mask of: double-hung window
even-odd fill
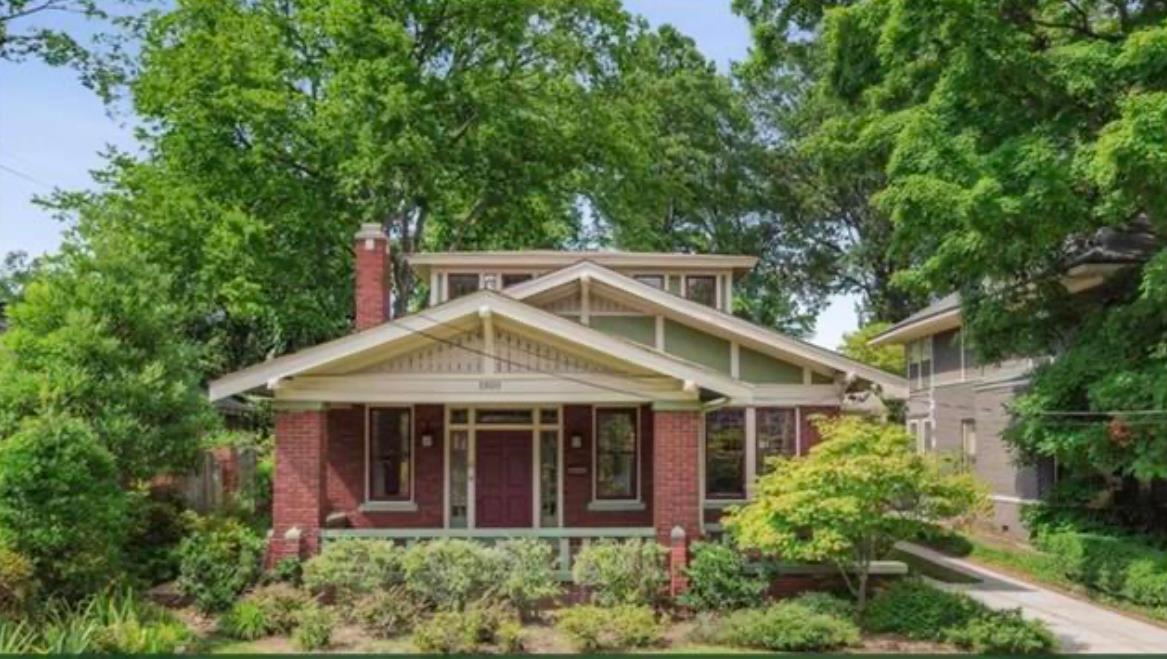
[[[769,459],[776,456],[792,456],[797,453],[796,438],[796,413],[794,408],[756,408],[756,468],[759,475],[769,472]]]
[[[745,463],[746,445],[745,410],[741,408],[723,408],[707,413],[705,417],[705,494],[707,499],[745,499],[746,467]]]
[[[690,300],[711,307],[717,307],[717,278],[713,276],[699,275],[691,275],[686,277],[685,282],[685,297]]]
[[[637,422],[638,412],[636,408],[597,408],[595,412],[595,495],[597,500],[633,500],[638,498],[638,451]]]
[[[368,446],[368,492],[370,501],[405,501],[411,498],[412,477],[411,464],[412,433],[410,408],[379,408],[375,407],[368,410],[367,424]]]
[[[931,336],[908,343],[908,376],[909,384],[912,389],[924,389],[930,387],[932,377],[933,343],[932,337]]]

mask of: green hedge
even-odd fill
[[[1052,556],[1055,565],[1060,572],[1073,581],[1104,593],[1142,605],[1153,606],[1167,606],[1167,553],[1139,542],[1135,539],[1097,533],[1061,530],[1041,534],[1035,539],[1038,547]]]

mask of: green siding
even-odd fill
[[[832,377],[815,372],[812,372],[812,384],[833,384],[834,382]]]
[[[644,344],[651,347],[655,345],[655,318],[650,316],[591,316],[589,320],[590,326],[600,331]]]
[[[753,383],[778,384],[801,384],[803,380],[803,369],[799,366],[784,362],[745,347],[739,347],[739,359],[740,379]]]
[[[665,330],[665,351],[687,360],[704,365],[729,375],[731,359],[729,341],[707,334],[672,321],[666,321]]]

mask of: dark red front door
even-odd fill
[[[492,528],[525,528],[533,526],[532,517],[533,496],[532,491],[532,431],[480,431],[476,434],[476,454],[475,463],[476,495],[475,504],[476,526]]]

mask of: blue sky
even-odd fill
[[[46,194],[54,187],[81,189],[91,187],[90,171],[101,166],[100,152],[110,145],[129,151],[135,149],[127,116],[110,117],[100,100],[80,85],[71,71],[49,67],[33,61],[20,64],[0,62],[0,254],[21,249],[35,255],[56,249],[64,227],[31,202],[33,195]],[[726,71],[730,62],[745,58],[749,45],[748,26],[730,11],[730,0],[624,0],[628,10],[643,15],[654,25],[669,23],[694,39],[701,50]],[[842,333],[855,328],[854,298],[838,297],[819,317],[813,341],[831,349],[838,346]],[[70,28],[78,26],[77,19],[53,17]]]

